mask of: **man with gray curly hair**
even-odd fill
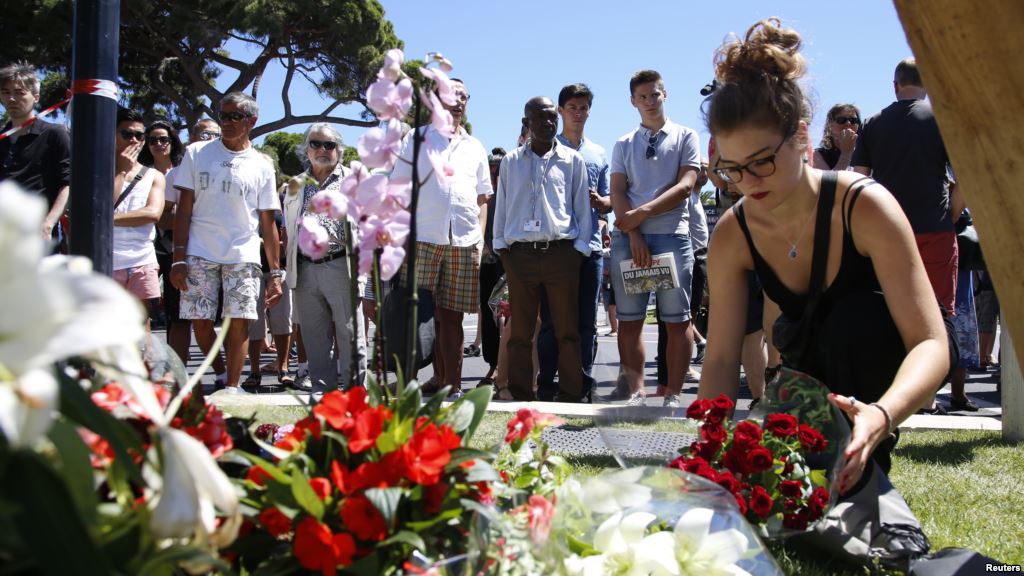
[[[302,187],[289,188],[284,204],[287,239],[287,282],[294,292],[294,302],[309,364],[309,378],[301,378],[295,385],[302,389],[312,389],[311,382],[317,387],[336,388],[338,381],[348,383],[354,370],[358,386],[363,383],[366,369],[365,341],[359,330],[363,326],[362,307],[352,305],[349,259],[345,249],[345,222],[314,211],[310,204],[313,196],[324,190],[339,190],[342,179],[351,172],[341,163],[342,137],[331,125],[322,122],[312,124],[305,132],[302,144],[296,147],[296,153],[308,169],[299,178],[303,183]],[[313,260],[298,250],[298,225],[305,216],[314,216],[329,233],[329,247],[326,256]],[[349,347],[353,342],[357,347],[357,366],[353,366]],[[332,335],[337,344],[338,358],[332,358]]]
[[[181,291],[180,317],[193,321],[197,342],[207,355],[215,340],[214,326],[219,289],[223,289],[222,315],[232,317],[225,343],[227,355],[226,392],[242,393],[239,382],[247,350],[249,322],[258,318],[257,303],[261,280],[260,253],[261,237],[271,276],[266,292],[265,305],[272,308],[280,298],[285,272],[279,267],[279,237],[274,215],[280,210],[273,166],[253,147],[249,135],[258,117],[258,107],[254,98],[239,92],[231,92],[222,100],[219,118],[222,128],[222,138],[190,145],[175,175],[174,185],[180,192],[175,224],[171,283]]]
[[[27,63],[19,62],[0,68],[0,101],[7,113],[10,121],[0,129],[0,133],[5,133],[15,127],[25,126],[0,141],[0,181],[11,178],[27,190],[46,197],[49,209],[43,223],[42,236],[47,239],[60,237],[58,222],[65,209],[69,194],[70,172],[70,138],[64,126],[37,120],[35,108],[39,101],[39,81],[34,68]]]

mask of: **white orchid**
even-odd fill
[[[587,481],[583,490],[584,507],[592,512],[599,514],[607,514],[619,512],[625,509],[644,505],[651,499],[652,491],[650,487],[640,484],[645,468],[637,467],[600,475]]]
[[[688,510],[678,521],[673,531],[663,531],[652,534],[644,539],[637,551],[653,564],[653,576],[678,576],[682,575],[701,576],[745,576],[749,573],[736,565],[746,552],[748,545],[748,538],[740,531],[731,528],[709,533],[714,512],[710,509],[701,507]]]
[[[599,526],[594,536],[594,547],[600,554],[583,557],[573,555],[564,562],[567,573],[572,576],[646,576],[652,573],[654,567],[649,556],[649,547],[644,543],[651,536],[645,536],[646,527],[658,517],[648,512],[636,512],[623,517],[623,513],[615,513]]]

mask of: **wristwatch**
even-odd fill
[[[286,276],[286,270],[282,269],[274,269],[269,272],[272,278],[279,278],[284,283]]]

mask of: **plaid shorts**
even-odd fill
[[[195,256],[188,256],[186,261],[188,265],[187,291],[181,292],[180,319],[185,320],[215,320],[219,291],[223,287],[223,305],[222,316],[245,319],[257,319],[257,301],[262,273],[258,264],[249,263],[229,264],[220,264]]]
[[[444,309],[470,314],[479,312],[479,249],[477,245],[463,247],[417,242],[417,261],[416,265],[419,287],[431,291],[436,305]],[[403,278],[406,277],[407,259],[402,269]]]

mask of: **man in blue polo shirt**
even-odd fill
[[[564,86],[558,96],[558,112],[562,120],[562,132],[556,137],[559,143],[574,149],[583,157],[587,168],[591,218],[590,255],[584,258],[580,270],[578,306],[580,315],[578,319],[583,377],[583,396],[588,398],[595,384],[592,374],[596,343],[596,319],[603,267],[601,229],[599,215],[611,212],[611,203],[608,197],[608,181],[609,165],[603,148],[584,137],[584,130],[593,100],[593,93],[586,84],[578,83]],[[552,320],[546,293],[542,293],[541,304],[542,327],[538,339],[538,353],[540,365],[537,396],[541,400],[551,401],[557,392],[554,381],[559,358]]]
[[[658,312],[668,331],[668,379],[664,407],[679,407],[681,390],[692,352],[692,341],[689,334],[691,277],[694,259],[688,235],[688,202],[700,168],[699,138],[694,130],[672,122],[665,116],[664,107],[667,94],[660,74],[652,70],[641,70],[630,79],[631,103],[639,110],[641,125],[618,140],[613,151],[610,180],[612,205],[616,215],[616,229],[612,235],[612,279],[619,321],[619,352],[631,394],[628,405],[644,405],[643,374],[645,355],[642,333],[649,293],[626,295],[621,272],[622,262],[631,260],[638,267],[650,267],[653,255],[669,253],[673,255],[679,283],[678,287],[658,292]]]

